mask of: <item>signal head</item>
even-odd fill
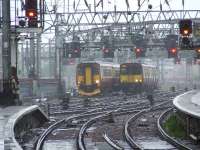
[[[184,35],[188,35],[189,31],[186,29],[184,30],[183,31]]]
[[[199,53],[200,53],[200,48],[196,49],[196,52]]]
[[[141,49],[140,48],[136,48],[135,50],[137,53],[141,52]]]
[[[192,20],[188,19],[183,19],[185,20],[180,20],[179,24],[180,34],[183,36],[190,36],[188,35],[192,34]]]
[[[30,9],[26,11],[26,15],[28,18],[32,18],[37,17],[37,11],[34,9]]]
[[[106,54],[107,53],[109,52],[108,48],[104,48],[103,50]]]
[[[176,53],[177,51],[177,49],[176,48],[172,48],[169,50],[173,53]]]

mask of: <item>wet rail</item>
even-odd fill
[[[127,120],[124,126],[124,135],[127,142],[130,146],[130,147],[136,149],[134,148],[138,149],[142,149],[141,148],[137,143],[138,142],[135,142],[131,136],[130,130],[129,127],[130,122],[131,122],[135,119],[137,118],[143,113],[148,111],[148,109],[144,110],[143,110],[137,113],[131,117]]]
[[[83,125],[80,130],[78,135],[77,142],[77,149],[80,150],[86,150],[86,148],[84,140],[84,136],[86,132],[87,129],[95,122],[100,119],[107,117],[111,112],[107,112],[107,113],[97,116],[91,119],[84,124]]]
[[[108,144],[113,148],[116,150],[123,150],[125,149],[121,146],[115,141],[108,136],[106,132],[105,134],[104,132],[103,137]]]
[[[116,98],[110,99],[110,102],[107,102],[108,98],[106,97],[105,99],[101,98],[100,100],[96,99],[95,102],[96,109],[95,110],[93,105],[91,108],[89,108],[87,107],[83,109],[82,108],[78,106],[78,109],[75,107],[76,103],[74,102],[73,102],[74,107],[72,107],[71,110],[74,108],[74,111],[79,111],[76,115],[74,115],[71,117],[67,117],[66,119],[62,119],[58,121],[52,125],[47,129],[45,131],[40,137],[37,143],[36,150],[41,150],[42,148],[42,146],[47,136],[55,130],[59,128],[62,124],[66,124],[66,125],[71,121],[75,119],[76,120],[101,115],[108,112],[109,111],[114,111],[113,114],[114,115],[119,115],[135,113],[140,112],[138,111],[143,110],[149,108],[149,101],[147,101],[145,96],[139,96],[141,97],[133,96],[124,96],[120,98],[117,95]],[[177,94],[178,93],[182,92],[180,91],[175,92],[157,93],[156,94],[157,96],[156,101],[158,102],[162,102],[164,98],[165,99],[170,97],[170,98]],[[69,109],[65,111],[69,113],[70,113]],[[78,100],[78,102],[79,104],[81,100]],[[117,112],[114,110],[118,109],[118,111]],[[103,101],[103,102],[101,101],[102,99]],[[73,111],[70,112],[73,113]]]
[[[149,109],[142,110],[129,118],[126,122],[124,126],[124,132],[125,138],[127,142],[130,146],[131,148],[136,149],[141,149],[141,150],[145,148],[139,143],[138,142],[136,139],[134,139],[131,133],[131,124],[137,120],[138,119],[145,114],[146,114],[157,111],[161,110],[161,112],[164,108],[168,108],[165,105],[168,103],[172,102],[170,101],[166,101],[168,102],[163,102],[159,104],[158,104],[153,107]],[[143,133],[138,134],[141,136]],[[174,149],[173,146],[172,149]],[[136,124],[135,122],[134,124]]]
[[[36,150],[42,150],[43,144],[48,135],[58,128],[62,125],[66,124],[72,120],[75,119],[81,118],[88,117],[96,115],[103,113],[104,112],[95,112],[97,113],[93,112],[97,110],[95,109],[96,110],[92,110],[78,115],[72,116],[68,118],[60,120],[56,122],[47,128],[41,135],[38,139],[36,146]]]

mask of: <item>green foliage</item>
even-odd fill
[[[182,138],[186,137],[186,132],[183,125],[176,115],[172,115],[172,117],[171,115],[165,123],[164,122],[164,127],[167,132],[170,136],[172,136],[176,138]]]

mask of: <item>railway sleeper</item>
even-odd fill
[[[108,116],[102,119],[106,122],[111,123],[115,123],[114,117],[112,113],[108,114]]]

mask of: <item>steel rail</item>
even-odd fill
[[[127,142],[131,148],[138,149],[143,149],[139,146],[141,145],[139,145],[135,142],[131,136],[130,131],[130,127],[129,126],[132,120],[136,119],[137,118],[145,112],[146,112],[151,109],[146,109],[144,110],[143,110],[137,113],[128,119],[125,124],[124,129],[124,135]]]
[[[172,100],[167,100],[169,101],[166,101],[154,106],[151,108],[142,110],[135,114],[127,120],[124,126],[124,135],[127,142],[131,148],[142,149],[142,147],[135,142],[132,137],[130,133],[130,126],[131,122],[139,117],[143,114],[148,112],[152,110],[153,111],[161,109],[163,109],[159,107],[170,102]]]
[[[84,141],[84,136],[86,132],[86,131],[92,124],[98,120],[103,118],[107,116],[111,113],[112,113],[112,111],[108,111],[110,112],[107,112],[101,115],[95,117],[91,119],[84,124],[83,125],[80,129],[77,139],[77,149],[80,150],[86,150],[86,147]]]
[[[113,148],[116,150],[124,150],[124,148],[122,147],[115,141],[108,136],[106,132],[105,134],[104,132],[103,137],[108,144]]]
[[[80,118],[87,117],[99,114],[101,114],[104,112],[92,113],[94,110],[90,110],[92,111],[85,112],[81,114],[69,117],[65,119],[60,120],[56,122],[47,128],[41,135],[38,140],[36,144],[36,150],[42,150],[42,147],[45,140],[49,134],[53,132],[53,131],[59,127],[64,124],[66,124],[74,119],[78,119]]]

